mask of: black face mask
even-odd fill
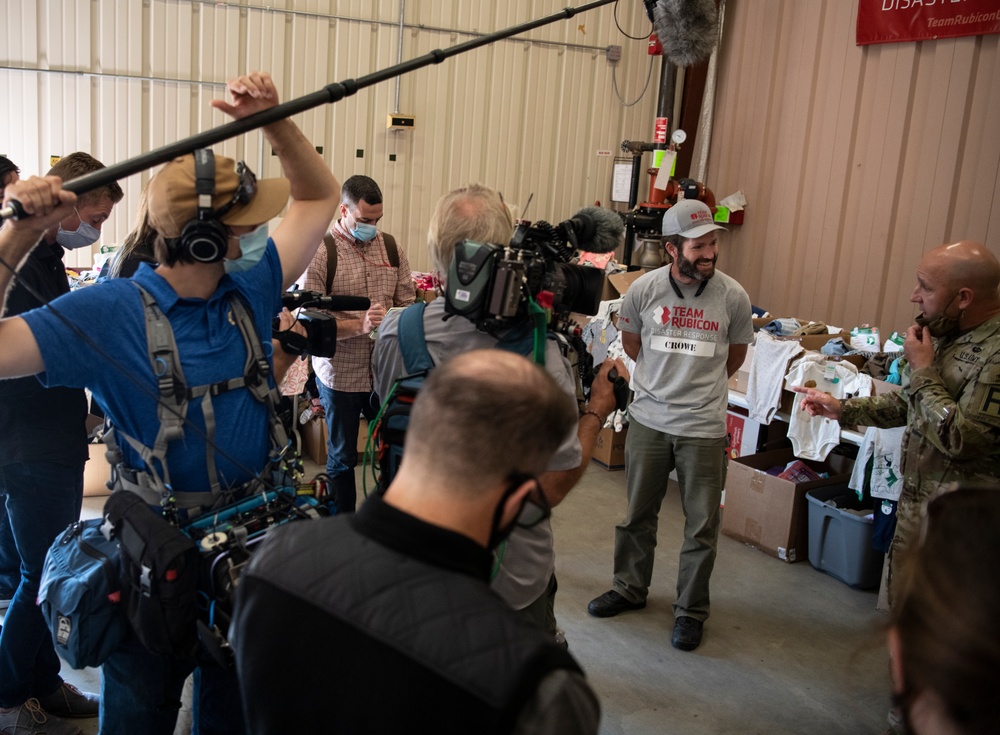
[[[942,313],[934,317],[928,317],[922,313],[918,314],[915,318],[916,324],[928,330],[932,337],[939,338],[947,336],[958,331],[960,319],[962,314],[961,310],[957,316],[950,316],[945,313],[958,295],[958,291],[948,303]]]
[[[509,480],[509,484],[502,496],[494,513],[488,545],[489,550],[494,550],[509,537],[515,527],[530,528],[543,521],[551,515],[551,510],[540,484],[534,476],[523,473],[512,473]],[[500,525],[507,500],[526,482],[534,480],[537,492],[528,495],[514,520],[502,527]]]

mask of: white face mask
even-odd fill
[[[57,243],[67,250],[71,250],[88,247],[97,241],[100,237],[100,231],[88,223],[84,222],[81,218],[79,227],[74,231],[68,231],[64,229],[60,223],[56,238]],[[77,215],[79,218],[79,213],[77,210]]]
[[[234,260],[224,260],[224,266],[227,273],[239,272],[249,270],[258,264],[262,258],[266,250],[268,239],[268,229],[266,223],[251,232],[239,236],[241,256]]]

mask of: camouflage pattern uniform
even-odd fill
[[[930,367],[917,370],[903,369],[901,391],[868,398],[849,399],[842,403],[841,425],[887,428],[906,425],[902,441],[902,467],[904,485],[897,509],[897,529],[890,548],[889,593],[892,602],[892,581],[902,551],[918,532],[922,504],[933,492],[957,482],[1000,485],[1000,319],[1000,315],[961,335],[936,339],[934,364]]]

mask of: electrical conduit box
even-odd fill
[[[404,130],[414,128],[415,124],[415,117],[396,113],[391,113],[387,115],[387,129],[394,130]]]

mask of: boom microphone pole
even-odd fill
[[[618,1],[614,0],[595,0],[577,8],[567,7],[557,13],[470,40],[447,49],[436,49],[424,55],[359,78],[330,84],[318,91],[275,106],[250,116],[231,122],[69,181],[62,188],[78,195],[98,188],[198,149],[206,147],[325,104],[331,104],[375,84],[433,64],[438,64],[452,57],[519,34]],[[15,219],[25,215],[19,203],[13,200],[0,211],[0,220]]]

